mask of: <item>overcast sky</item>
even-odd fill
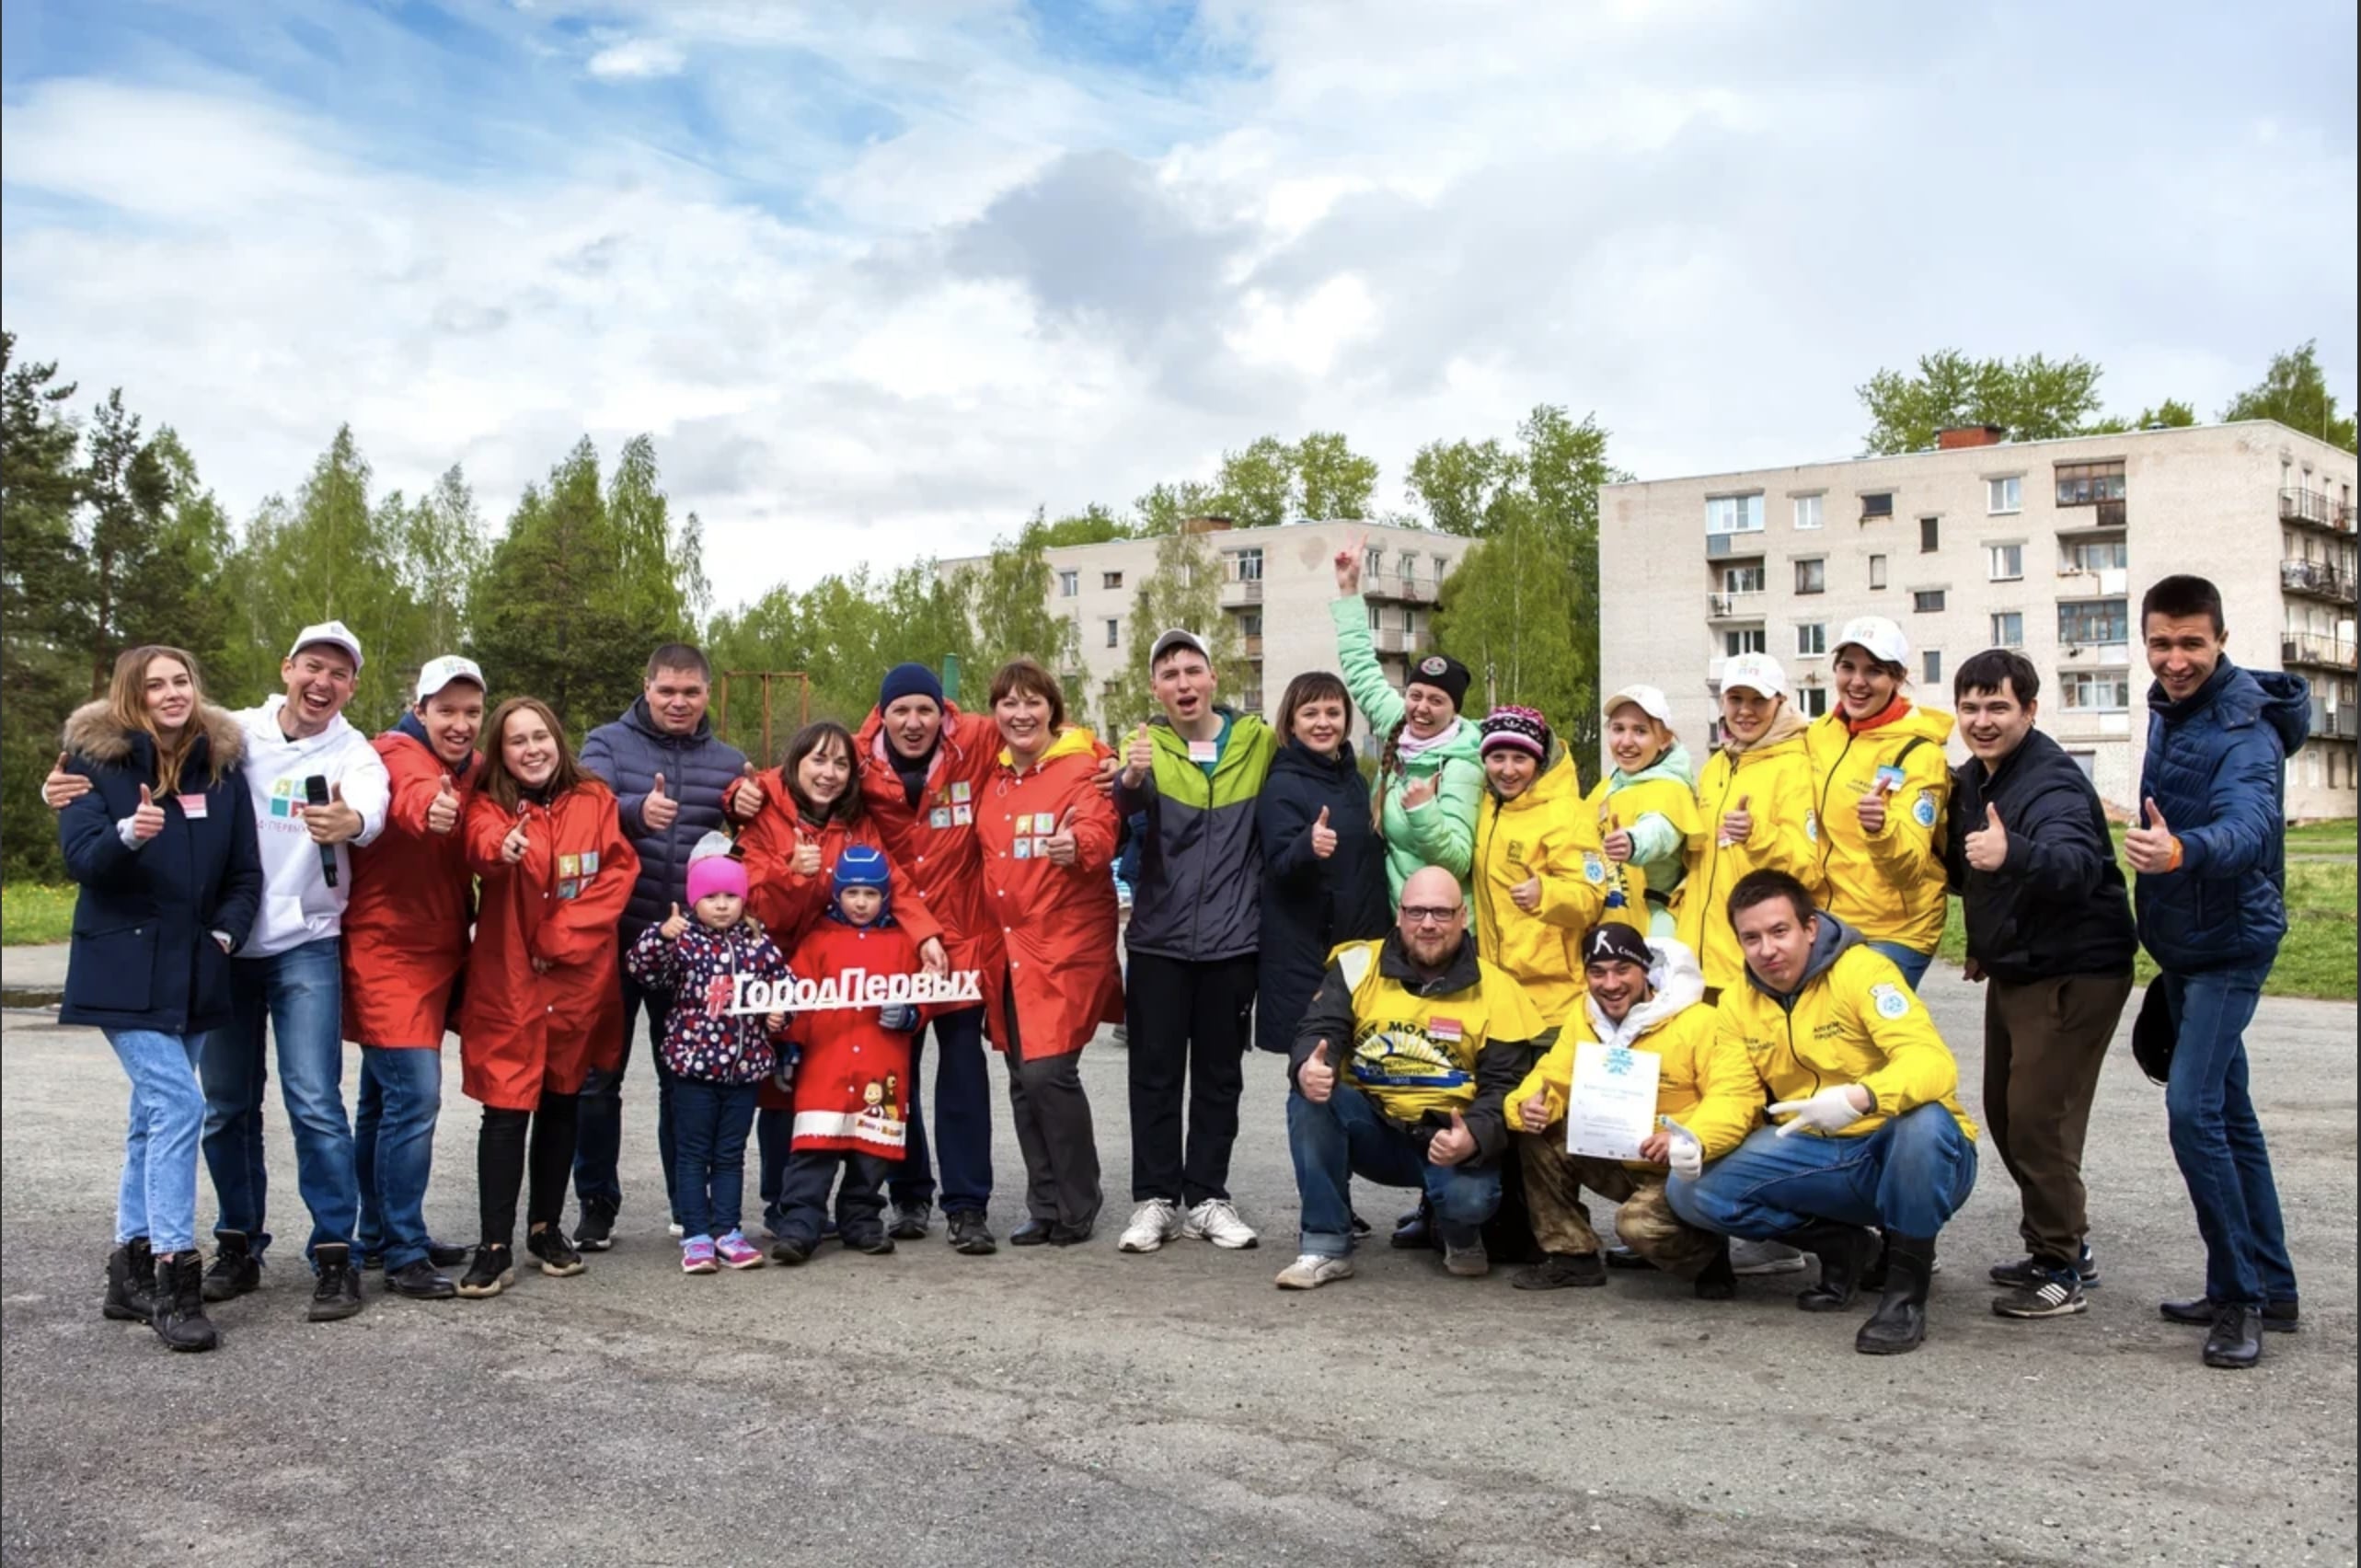
[[[295,485],[341,421],[351,421],[383,486],[419,487],[462,461],[492,522],[585,431],[605,451],[651,431],[674,502],[701,512],[723,601],[854,565],[978,549],[1032,511],[1127,502],[1157,480],[1209,476],[1225,446],[1336,428],[1383,463],[1380,505],[1400,507],[1406,460],[1427,439],[1503,434],[1537,401],[1597,412],[1618,463],[1645,478],[1822,458],[1859,450],[1858,383],[1927,349],[2089,355],[2112,411],[2180,396],[2209,418],[2279,350],[2316,336],[2334,389],[2350,402],[2356,367],[2354,5],[1762,4],[1213,0],[1198,6],[921,0],[856,6],[543,0],[7,0],[0,41],[0,306],[21,350],[179,430],[234,513]]]

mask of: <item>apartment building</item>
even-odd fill
[[[1363,594],[1379,661],[1397,687],[1405,683],[1410,659],[1434,646],[1431,617],[1440,585],[1468,540],[1419,529],[1361,522],[1300,522],[1279,526],[1238,528],[1223,518],[1197,518],[1183,526],[1202,536],[1220,575],[1219,603],[1238,632],[1252,674],[1243,690],[1225,690],[1222,700],[1276,721],[1275,708],[1289,681],[1305,671],[1338,668],[1330,603],[1335,596],[1333,556],[1355,543],[1364,551]],[[1094,717],[1102,731],[1147,717],[1106,711],[1135,636],[1152,639],[1167,628],[1134,625],[1134,596],[1144,578],[1156,569],[1157,540],[1137,539],[1051,548],[1049,605],[1078,623],[1081,663],[1059,672],[1062,681],[1088,691]],[[982,562],[980,557],[940,561],[945,574]],[[1355,744],[1366,743],[1366,721],[1356,720]]]
[[[1744,651],[1767,651],[1782,659],[1807,714],[1830,706],[1829,641],[1848,617],[1873,612],[1896,621],[1911,640],[1913,679],[1927,702],[1948,707],[1957,663],[1989,646],[2021,649],[2043,674],[2040,722],[2084,767],[2112,807],[2127,815],[2138,801],[2148,679],[2136,624],[2143,586],[2171,572],[2199,572],[2222,587],[2231,657],[2250,668],[2292,670],[2311,684],[2313,739],[2288,769],[2286,809],[2291,817],[2354,817],[2356,800],[2355,455],[2270,421],[2014,444],[1986,426],[1944,432],[1935,451],[1601,488],[1602,674],[1606,686],[1644,680],[1667,691],[1683,737],[1710,743],[1722,662]]]

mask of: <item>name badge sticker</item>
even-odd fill
[[[1215,741],[1192,741],[1188,744],[1188,755],[1191,762],[1201,765],[1218,762],[1219,749]]]
[[[1905,772],[1900,767],[1892,765],[1881,765],[1876,770],[1872,788],[1883,787],[1889,793],[1901,789],[1906,781]]]
[[[1427,1020],[1426,1032],[1432,1039],[1441,1043],[1458,1043],[1464,1037],[1464,1030],[1459,1020],[1456,1018],[1435,1015]]]
[[[208,810],[207,797],[202,793],[181,793],[176,797],[185,820],[202,820],[207,817]]]

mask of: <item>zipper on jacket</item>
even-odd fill
[[[1829,859],[1834,847],[1834,831],[1830,828],[1827,798],[1837,772],[1848,754],[1854,735],[1848,724],[1846,744],[1831,765],[1817,799],[1817,808],[1822,827],[1820,866],[1825,881]]]

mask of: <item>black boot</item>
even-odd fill
[[[1702,1300],[1725,1301],[1733,1299],[1736,1294],[1735,1278],[1730,1260],[1728,1240],[1724,1238],[1713,1257],[1696,1277],[1693,1286],[1695,1297]]]
[[[1802,1310],[1819,1312],[1841,1310],[1853,1304],[1860,1274],[1875,1255],[1879,1239],[1864,1228],[1824,1220],[1819,1220],[1777,1239],[1783,1243],[1816,1256],[1820,1264],[1820,1281],[1798,1294],[1797,1304]]]
[[[1856,1350],[1864,1355],[1895,1355],[1914,1351],[1922,1342],[1925,1332],[1925,1306],[1931,1278],[1934,1246],[1933,1238],[1911,1238],[1888,1231],[1885,1241],[1889,1280],[1877,1308],[1857,1334]]]
[[[260,1263],[250,1250],[248,1237],[242,1231],[224,1230],[216,1233],[216,1255],[203,1280],[203,1300],[220,1303],[259,1288]]]
[[[345,1244],[323,1243],[314,1249],[314,1261],[317,1271],[314,1293],[307,1310],[307,1320],[314,1322],[340,1320],[352,1316],[363,1309],[358,1274],[352,1265],[349,1248]]]
[[[1399,1216],[1390,1239],[1392,1248],[1406,1250],[1421,1250],[1434,1248],[1439,1245],[1434,1228],[1431,1203],[1422,1197],[1417,1208]]]
[[[149,1239],[142,1236],[119,1246],[109,1257],[107,1266],[107,1289],[102,1309],[105,1319],[125,1321],[147,1321],[151,1320],[155,1285],[155,1264]]]
[[[2202,1359],[2206,1366],[2226,1369],[2245,1369],[2256,1365],[2262,1354],[2263,1311],[2253,1306],[2222,1306],[2217,1309],[2213,1326],[2203,1347]]]
[[[158,1263],[157,1286],[150,1324],[160,1339],[174,1351],[194,1353],[215,1349],[220,1337],[204,1310],[206,1278],[201,1255],[193,1247]]]

